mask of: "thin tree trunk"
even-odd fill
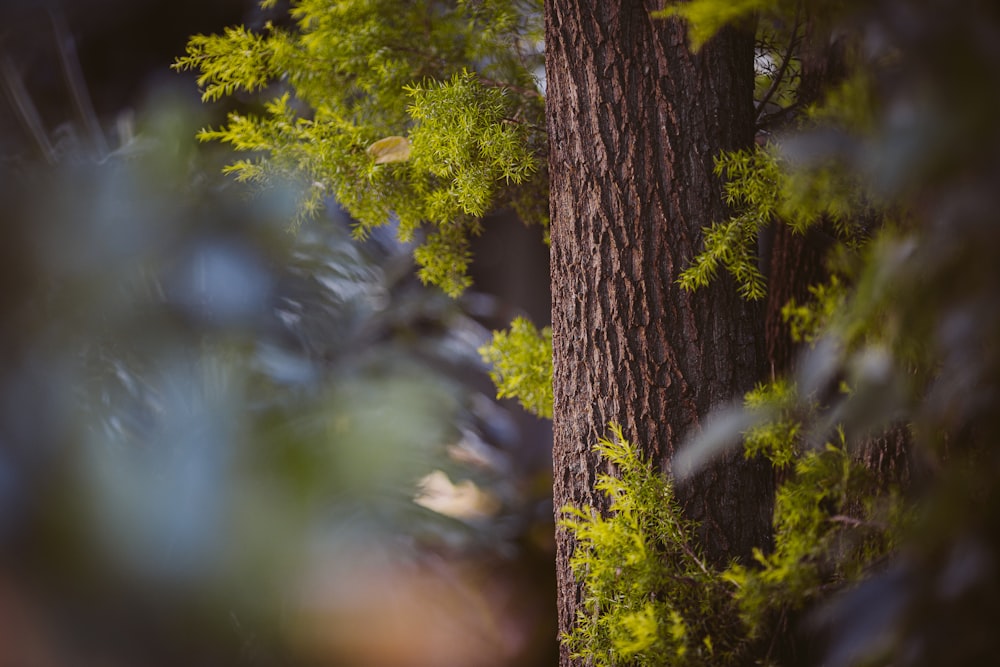
[[[767,266],[768,286],[765,320],[767,354],[772,375],[776,377],[790,372],[802,346],[791,339],[790,328],[782,314],[782,309],[792,299],[801,304],[812,300],[808,287],[825,282],[830,277],[824,261],[834,242],[834,236],[825,224],[804,234],[798,233],[783,221],[776,221],[766,233],[769,240],[764,260]],[[770,127],[770,131],[780,133],[794,126],[805,107],[823,102],[823,95],[847,76],[843,41],[832,38],[829,26],[814,16],[809,7],[802,7],[802,40],[798,49],[799,77],[796,95],[795,113],[784,117],[784,126]]]
[[[827,222],[802,234],[795,232],[784,221],[776,221],[773,225],[769,254],[767,258],[769,282],[765,321],[768,360],[773,374],[779,376],[792,370],[803,344],[791,340],[790,329],[782,314],[783,307],[793,298],[799,303],[811,301],[809,287],[828,281],[829,275],[825,260],[835,241],[832,225]],[[796,105],[800,110],[823,102],[825,94],[843,81],[848,73],[846,58],[847,45],[843,39],[835,38],[831,27],[807,9],[803,13],[803,36],[799,56],[800,62],[799,83],[796,93]],[[898,484],[907,485],[911,482],[910,435],[906,424],[897,424],[865,440],[855,451],[856,458],[868,469],[883,488]],[[791,124],[796,120],[793,115],[786,122]],[[783,480],[784,474],[778,474],[778,482]]]
[[[767,353],[771,377],[780,377],[790,372],[801,349],[801,343],[792,340],[790,327],[783,316],[783,309],[793,299],[799,304],[807,303],[813,299],[808,287],[822,283],[830,277],[824,262],[834,240],[820,229],[810,230],[803,235],[781,220],[773,223],[767,233],[770,237],[768,264],[768,291],[765,308],[765,329]]]
[[[683,25],[649,16],[656,3],[553,0],[546,3],[547,107],[550,148],[554,375],[554,499],[557,513],[567,503],[603,511],[607,505],[593,488],[601,464],[591,449],[613,419],[666,470],[682,438],[698,428],[710,409],[739,396],[763,375],[766,368],[761,309],[740,299],[729,280],[689,295],[677,286],[677,276],[701,246],[701,228],[726,216],[719,183],[712,173],[713,157],[721,150],[747,146],[753,141],[752,80],[753,34],[727,31],[694,55],[687,49]],[[715,563],[749,555],[751,548],[769,542],[772,483],[769,468],[735,453],[679,490],[688,516],[700,522],[702,547]],[[581,599],[568,564],[573,547],[571,537],[562,531],[557,538],[560,631],[569,631]],[[563,649],[561,665],[573,664]]]

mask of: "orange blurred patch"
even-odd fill
[[[498,590],[469,568],[441,559],[401,564],[364,553],[355,553],[348,564],[341,559],[306,574],[290,632],[293,643],[311,658],[326,664],[350,664],[362,667],[495,667],[514,663],[527,646],[529,629],[501,611],[510,606],[508,598],[518,592]]]

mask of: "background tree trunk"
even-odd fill
[[[682,438],[699,427],[708,410],[748,390],[766,369],[761,308],[743,301],[727,279],[691,295],[678,287],[676,277],[701,246],[701,228],[726,216],[718,179],[712,174],[713,158],[721,150],[747,146],[753,141],[753,33],[726,31],[694,56],[686,45],[684,27],[675,21],[652,20],[648,13],[659,6],[635,0],[599,4],[552,0],[546,3],[547,107],[550,148],[554,372],[554,500],[557,513],[566,503],[603,510],[607,504],[593,490],[600,463],[591,448],[613,419],[665,469]],[[735,453],[678,490],[688,516],[700,522],[702,547],[715,563],[748,555],[752,547],[769,543],[772,484],[769,468]],[[560,631],[570,629],[579,603],[579,589],[567,564],[574,544],[562,530],[557,538]],[[560,664],[572,664],[564,649]]]
[[[812,300],[808,287],[826,282],[830,276],[825,260],[836,241],[833,227],[829,220],[801,235],[781,220],[772,223],[766,257],[768,281],[765,321],[767,356],[772,376],[780,376],[791,372],[803,345],[792,340],[789,326],[782,314],[783,307],[792,299],[801,304]],[[794,130],[796,120],[807,106],[823,103],[826,92],[836,89],[848,76],[847,45],[844,37],[835,37],[832,26],[806,8],[802,17],[802,40],[798,54],[800,61],[799,81],[796,91],[796,113],[786,118],[784,127],[771,127],[773,131]],[[867,468],[884,488],[897,484],[909,484],[911,480],[910,439],[908,426],[899,424],[864,440],[855,452],[856,459]],[[777,482],[783,481],[789,471],[777,473]],[[859,226],[870,227],[865,221],[857,220]]]
[[[790,372],[802,346],[791,339],[790,328],[782,314],[782,309],[792,299],[801,304],[812,300],[808,287],[827,281],[830,275],[825,262],[828,253],[835,242],[835,232],[825,223],[802,234],[795,232],[785,221],[777,220],[765,232],[768,239],[763,258],[767,266],[768,288],[765,310],[765,330],[768,359],[772,376],[777,377]],[[803,111],[811,105],[822,103],[825,92],[833,88],[848,75],[844,54],[845,44],[843,40],[833,39],[830,26],[815,16],[808,7],[803,7],[800,25],[796,23],[793,29],[802,33],[796,55],[799,60],[799,74],[793,113],[784,115],[780,125],[767,127],[768,131],[780,133],[794,129]]]

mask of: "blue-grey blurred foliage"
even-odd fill
[[[97,140],[83,122],[70,120],[53,132],[36,112],[16,60],[2,53],[9,110],[26,128],[5,127],[0,197],[4,220],[0,280],[0,613],[13,621],[0,629],[0,663],[23,664],[34,651],[50,664],[225,664],[493,665],[550,655],[553,638],[547,573],[537,574],[530,557],[545,558],[547,546],[530,532],[552,516],[545,473],[522,465],[510,453],[520,435],[507,407],[497,403],[477,351],[490,334],[462,305],[414,281],[409,249],[382,235],[360,243],[350,236],[350,222],[334,213],[290,235],[294,185],[253,194],[219,174],[222,158],[195,146],[196,108],[165,88],[153,93],[131,121]],[[471,299],[481,311],[489,296]]]

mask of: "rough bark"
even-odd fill
[[[830,277],[825,265],[826,256],[834,239],[820,229],[809,230],[806,234],[799,234],[782,221],[777,221],[767,231],[770,237],[767,266],[768,290],[765,308],[765,331],[768,361],[772,377],[779,377],[791,370],[794,362],[800,352],[801,344],[792,340],[790,327],[782,313],[783,308],[793,299],[800,304],[809,302],[813,298],[807,289],[811,286],[822,283]]]
[[[613,420],[666,469],[682,438],[698,429],[709,410],[740,395],[762,376],[765,368],[761,309],[740,299],[732,284],[723,280],[691,295],[677,286],[678,274],[701,247],[701,228],[726,216],[719,183],[712,173],[713,157],[721,150],[747,146],[753,141],[752,72],[753,35],[728,30],[695,55],[687,49],[683,27],[676,22],[649,18],[655,3],[627,0],[605,3],[552,0],[546,4],[547,110],[550,151],[554,369],[554,499],[556,510],[567,504],[604,510],[605,502],[593,489],[601,465],[591,448]],[[735,454],[679,489],[687,515],[701,523],[701,541],[708,557],[717,562],[744,556],[769,540],[771,479],[768,468]],[[569,630],[579,603],[579,591],[567,563],[574,544],[562,530],[557,537],[560,630]],[[560,664],[573,664],[564,649]]]

